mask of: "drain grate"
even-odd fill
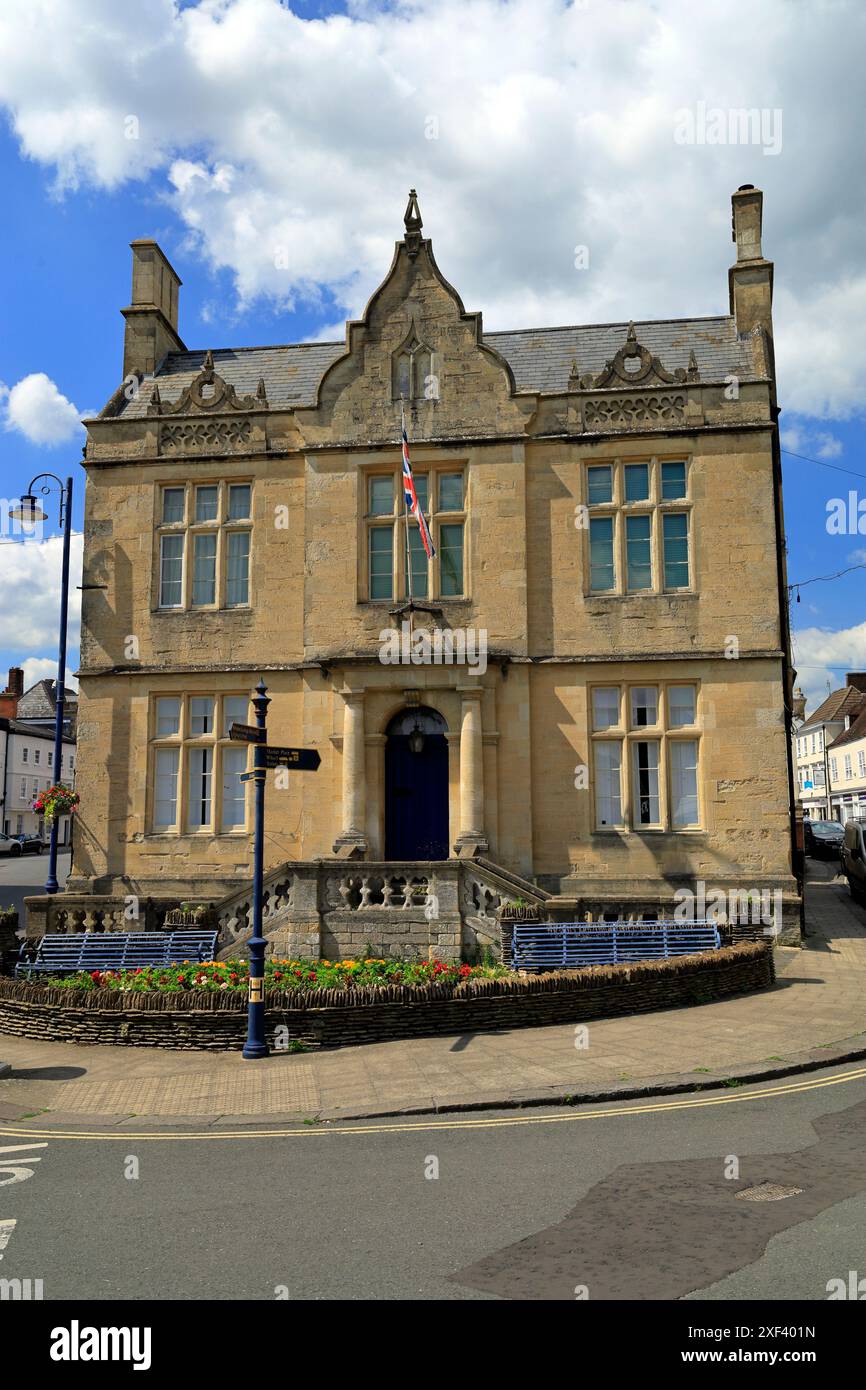
[[[793,1186],[787,1186],[770,1182],[763,1183],[741,1190],[734,1195],[740,1200],[760,1202],[765,1201],[778,1201],[801,1194],[803,1189]]]

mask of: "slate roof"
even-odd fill
[[[47,678],[39,681],[19,698],[18,711],[22,718],[54,718],[56,713],[56,683],[54,679]],[[78,700],[75,692],[66,690],[64,700],[64,711],[67,718],[75,712]]]
[[[17,718],[2,721],[10,732],[28,736],[52,743],[55,737],[54,730],[41,726],[33,725]],[[75,747],[76,739],[65,733],[62,736],[62,743]]]
[[[510,364],[518,391],[560,393],[566,391],[573,360],[581,373],[598,373],[625,342],[628,323],[559,327],[484,333],[483,342],[498,351]],[[259,378],[263,378],[270,408],[313,406],[319,381],[329,366],[346,351],[345,341],[213,350],[214,370],[241,395],[255,393]],[[748,341],[738,337],[734,320],[728,316],[635,323],[636,340],[652,352],[669,372],[688,365],[689,351],[694,352],[702,381],[720,381],[731,373],[746,381],[756,379]],[[146,377],[136,399],[123,402],[117,413],[126,418],[144,416],[157,379],[163,404],[173,404],[202,368],[205,350],[166,354],[155,377]]]
[[[798,735],[806,733],[826,723],[840,721],[847,715],[854,719],[866,705],[866,694],[852,686],[846,686],[830,694],[827,698],[797,731]]]

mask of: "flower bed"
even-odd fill
[[[498,965],[475,966],[437,961],[402,961],[378,959],[348,960],[333,962],[325,960],[292,960],[268,958],[265,963],[265,990],[276,994],[330,990],[375,990],[393,986],[456,985],[466,980],[500,978],[510,975],[506,968]],[[200,963],[188,962],[168,967],[145,967],[132,970],[79,972],[63,976],[42,977],[44,985],[71,991],[96,991],[180,993],[192,991],[214,992],[233,991],[247,993],[250,964],[245,960]]]
[[[400,964],[395,962],[314,962],[316,970],[336,972],[335,983],[305,979],[302,963],[287,963],[303,973],[291,983],[281,976],[287,962],[269,961],[265,992],[266,1034],[273,1047],[286,1046],[286,1038],[315,1047],[343,1046],[395,1039],[576,1022],[698,1004],[768,987],[774,982],[773,952],[766,942],[744,943],[703,954],[655,961],[554,972],[522,979],[498,967],[446,968],[435,973],[435,965],[404,965],[405,977],[362,978],[359,971]],[[223,1050],[241,1046],[246,1032],[246,976],[229,961],[225,968],[239,979],[223,981],[210,972],[223,966],[189,966],[190,977],[173,988],[120,987],[120,982],[78,984],[0,978],[0,1032],[57,1041],[157,1046],[176,1049]],[[199,985],[195,972],[207,978]]]

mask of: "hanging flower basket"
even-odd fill
[[[39,815],[44,815],[46,826],[50,826],[56,817],[73,813],[80,802],[79,794],[62,784],[55,784],[44,791],[32,802],[32,809]]]

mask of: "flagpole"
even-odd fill
[[[407,585],[409,602],[409,618],[410,648],[413,635],[413,597],[409,524],[409,509],[405,484],[405,477],[402,463],[405,428],[405,420],[403,400],[401,397],[401,483],[403,491],[406,538]]]

